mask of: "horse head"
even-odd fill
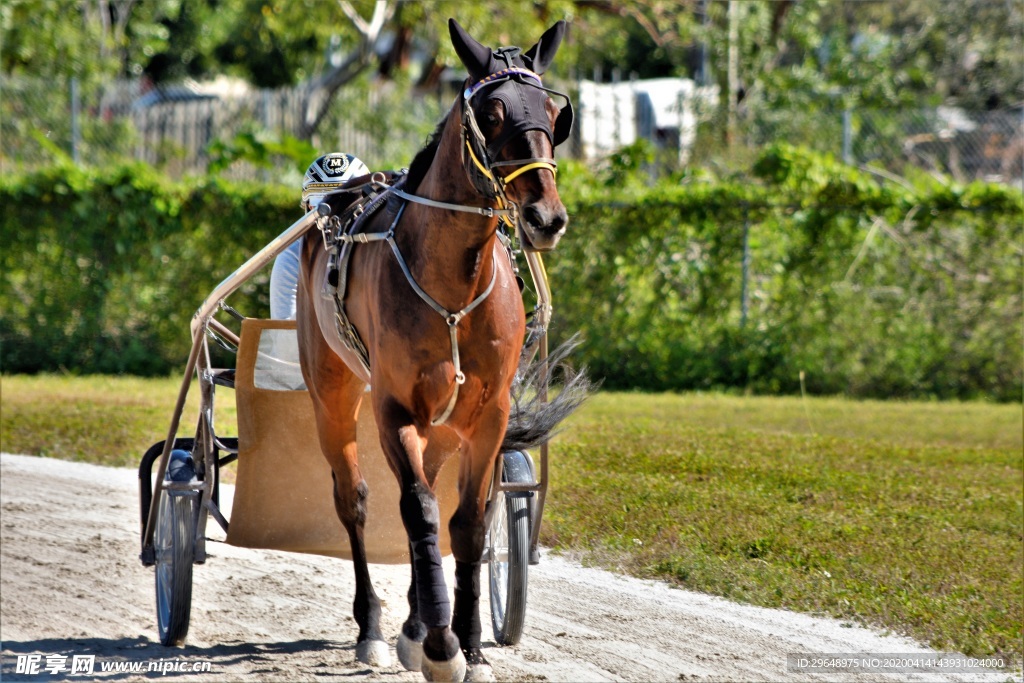
[[[476,186],[487,195],[488,184],[517,208],[519,236],[525,248],[540,251],[552,250],[566,230],[568,215],[558,193],[555,178],[554,147],[568,139],[573,119],[572,108],[567,96],[544,87],[540,78],[553,60],[566,31],[566,22],[560,21],[546,31],[535,45],[525,52],[515,47],[492,49],[474,40],[453,18],[448,24],[453,45],[469,75],[463,97],[464,131],[467,141],[462,154],[471,157],[465,165]],[[566,104],[560,109],[550,95],[562,97]]]

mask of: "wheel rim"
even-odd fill
[[[489,531],[489,545],[490,551],[489,568],[492,613],[497,624],[503,624],[505,619],[507,594],[509,545],[507,518],[507,509],[504,495],[498,495],[495,503],[496,507],[494,511]]]

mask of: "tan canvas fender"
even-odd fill
[[[302,385],[298,369],[294,321],[245,319],[237,361],[236,386],[239,444],[236,485],[227,542],[237,546],[319,554],[351,559],[348,537],[336,514],[333,501],[331,471],[320,449],[311,399]],[[360,468],[370,490],[365,538],[368,561],[376,563],[408,563],[408,540],[399,513],[398,486],[381,450],[377,429],[368,394],[360,410],[357,435]],[[451,553],[447,524],[457,505],[458,457],[449,457],[440,471],[435,489],[441,512],[440,547],[443,554]],[[457,455],[459,439],[451,430],[435,427],[428,450]]]

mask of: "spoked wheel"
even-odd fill
[[[195,554],[195,534],[199,496],[198,491],[174,491],[162,490],[154,536],[155,563],[155,586],[158,628],[160,641],[164,646],[177,646],[184,644],[189,628],[192,588],[193,566]]]
[[[530,493],[510,492],[497,496],[496,505],[487,534],[488,561],[492,626],[496,643],[500,645],[513,645],[518,643],[521,637],[525,619],[528,576],[530,533]],[[532,469],[526,455],[520,452],[505,452],[502,476],[503,482],[533,483]]]

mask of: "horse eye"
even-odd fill
[[[485,113],[485,120],[486,124],[490,127],[495,127],[499,125],[501,121],[499,117],[494,113]]]

